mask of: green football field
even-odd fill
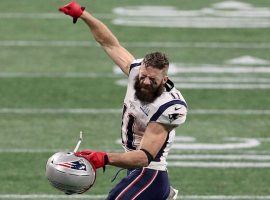
[[[141,58],[147,53],[157,51],[165,52],[169,56],[171,64],[170,76],[187,101],[189,107],[189,111],[186,123],[176,129],[177,138],[168,158],[168,168],[171,185],[180,191],[180,198],[187,200],[214,199],[270,199],[270,21],[270,0],[249,0],[233,1],[211,0],[136,0],[80,0],[79,2],[98,18],[108,25],[125,47],[137,58]],[[86,25],[81,20],[74,26],[70,17],[58,13],[57,8],[69,1],[55,0],[1,0],[0,5],[0,167],[0,199],[104,199],[112,187],[126,175],[123,171],[112,184],[111,180],[118,169],[109,165],[105,173],[98,169],[95,185],[83,195],[69,197],[51,187],[45,176],[45,163],[52,154],[61,150],[72,151],[77,142],[80,130],[84,132],[84,141],[79,149],[87,148],[106,151],[123,151],[120,142],[121,109],[125,91],[126,77],[119,72],[114,64],[92,38]]]

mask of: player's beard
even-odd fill
[[[151,103],[155,101],[163,92],[164,90],[164,86],[162,83],[158,86],[154,87],[153,85],[147,86],[140,82],[139,76],[138,74],[135,78],[134,88],[135,90],[135,97],[143,103]]]

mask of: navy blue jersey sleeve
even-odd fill
[[[134,60],[130,66],[129,75],[130,75],[133,70],[141,66],[142,60],[144,59],[137,59],[135,60]]]

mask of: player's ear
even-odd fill
[[[167,82],[168,78],[168,76],[164,76],[162,83],[165,84]]]

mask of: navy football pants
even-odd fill
[[[116,185],[110,192],[106,200],[164,200],[168,197],[170,190],[169,185],[168,175],[166,171],[161,171],[145,168],[140,168],[129,172],[129,174]]]

